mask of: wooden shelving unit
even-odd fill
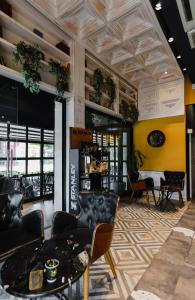
[[[120,79],[119,82],[119,112],[122,113],[122,109],[121,107],[122,101],[124,101],[129,105],[135,105],[137,107],[138,105],[137,90],[130,85],[129,85],[124,81]]]
[[[94,70],[98,68],[100,68],[101,69],[104,76],[104,77],[109,76],[115,81],[115,78],[108,68],[103,67],[103,64],[97,62],[90,57],[91,56],[86,55],[86,59],[87,67],[85,67],[85,99],[88,101],[94,102],[95,96],[95,92],[94,88],[91,83]],[[101,103],[96,105],[101,106],[112,111],[114,111],[115,104],[110,105],[110,103],[108,95],[104,92],[102,92],[102,96],[100,102]]]
[[[16,46],[11,43],[8,41],[0,37],[0,44],[3,49],[11,54],[15,51],[16,51]],[[45,66],[49,67],[49,64],[45,61],[41,60],[41,64]]]
[[[21,74],[21,73],[5,66],[1,65],[0,66],[0,75],[2,75],[9,78],[23,83],[24,82],[24,78]],[[41,90],[45,91],[52,94],[56,94],[56,88],[54,86],[41,81],[40,82],[40,86]],[[65,92],[64,96],[67,97],[71,97],[73,93]]]
[[[86,105],[98,110],[119,117],[123,117],[120,113],[120,104],[123,99],[128,103],[134,103],[137,107],[137,89],[116,74],[102,63],[97,60],[88,53],[86,53],[85,79],[85,93]],[[103,92],[102,97],[100,104],[95,103],[94,89],[92,85],[92,77],[95,69],[100,68],[104,77],[109,75],[114,81],[116,85],[116,98],[111,108],[104,105],[104,100],[109,102],[109,98],[107,94]]]
[[[55,75],[49,73],[49,65],[47,59],[51,58],[65,65],[69,62],[71,66],[72,57],[68,55],[46,40],[42,38],[35,34],[35,33],[1,11],[0,12],[0,25],[2,28],[3,33],[3,37],[0,37],[0,54],[5,62],[5,65],[0,65],[0,74],[21,82],[24,82],[24,78],[20,73],[21,66],[15,66],[12,61],[13,53],[16,49],[15,43],[16,43],[22,40],[27,43],[32,44],[38,45],[45,56],[45,60],[42,60],[41,63],[43,67],[43,71],[41,71],[41,76],[42,80],[40,83],[40,89],[44,90],[53,94],[56,94],[55,81]],[[72,92],[66,92],[65,96],[69,97],[72,96]],[[12,41],[12,36],[14,33],[14,41]],[[71,89],[72,91],[72,82],[70,82]]]
[[[39,46],[42,50],[43,51],[49,54],[57,59],[62,61],[63,62],[69,62],[70,60],[70,56],[69,56],[44,39],[40,37],[33,32],[16,21],[12,18],[0,11],[0,23],[2,27],[7,29],[15,33],[27,42],[39,45]]]

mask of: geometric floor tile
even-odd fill
[[[131,293],[150,263],[153,258],[168,237],[172,229],[178,222],[185,210],[184,208],[175,212],[160,212],[153,206],[149,209],[144,205],[140,203],[136,204],[135,203],[130,205],[125,204],[121,204],[118,213],[111,250],[112,257],[114,262],[118,277],[115,281],[116,286],[111,285],[105,291],[99,287],[99,292],[91,290],[89,299],[92,300],[109,299],[122,300],[126,300]],[[93,274],[93,281],[96,280],[96,276],[101,276],[96,274],[99,261],[96,261],[91,267],[90,274]],[[105,265],[104,264],[105,270],[100,271],[100,275],[109,271],[109,266]],[[109,273],[110,275],[108,282],[112,282],[112,273]],[[104,280],[106,280],[106,276],[105,274]],[[109,289],[113,286],[113,290]]]
[[[186,209],[185,207],[175,212],[160,212],[153,206],[149,209],[145,204],[141,203],[126,204],[121,203],[119,207],[117,219],[111,249],[111,253],[115,266],[117,274],[117,280],[114,280],[112,273],[103,256],[90,267],[90,285],[89,300],[126,300],[129,296],[147,268],[150,264],[153,258],[168,237],[172,229],[176,225]],[[69,298],[73,300],[83,300],[83,279],[73,285]],[[0,300],[20,299],[16,297],[12,297],[7,294],[0,288]],[[52,300],[57,299],[54,297],[45,297],[44,300]],[[70,293],[69,289],[66,293]]]

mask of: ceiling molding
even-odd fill
[[[171,50],[159,24],[149,0],[66,0],[45,1],[39,0],[28,0],[32,5],[43,12],[61,28],[65,32],[72,36],[72,38],[76,40],[111,68],[117,72],[128,81],[133,81],[137,88],[144,85],[143,81],[148,82],[161,83],[184,77]]]

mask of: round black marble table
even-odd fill
[[[83,274],[86,267],[81,265],[78,266],[78,254],[86,250],[89,254],[91,242],[91,231],[85,228],[81,228],[69,231],[65,234],[60,234],[49,240],[35,242],[21,248],[5,261],[1,270],[1,281],[2,286],[6,291],[8,293],[18,297],[34,299],[51,295],[55,295],[62,299],[68,299],[62,292],[65,289],[78,280]],[[39,269],[44,270],[45,261],[52,258],[58,259],[60,263],[59,265],[57,279],[54,283],[48,283],[46,279],[46,272],[43,273],[43,283],[42,288],[31,291],[29,289],[29,275],[31,271]]]

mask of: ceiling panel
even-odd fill
[[[49,1],[33,0],[27,1],[46,14],[48,18],[55,21],[63,30],[81,43],[90,51],[122,76],[131,81],[138,87],[145,85],[145,83],[153,83],[166,82],[173,79],[182,77],[182,73],[162,31],[149,0],[76,0],[67,1],[59,0]]]

